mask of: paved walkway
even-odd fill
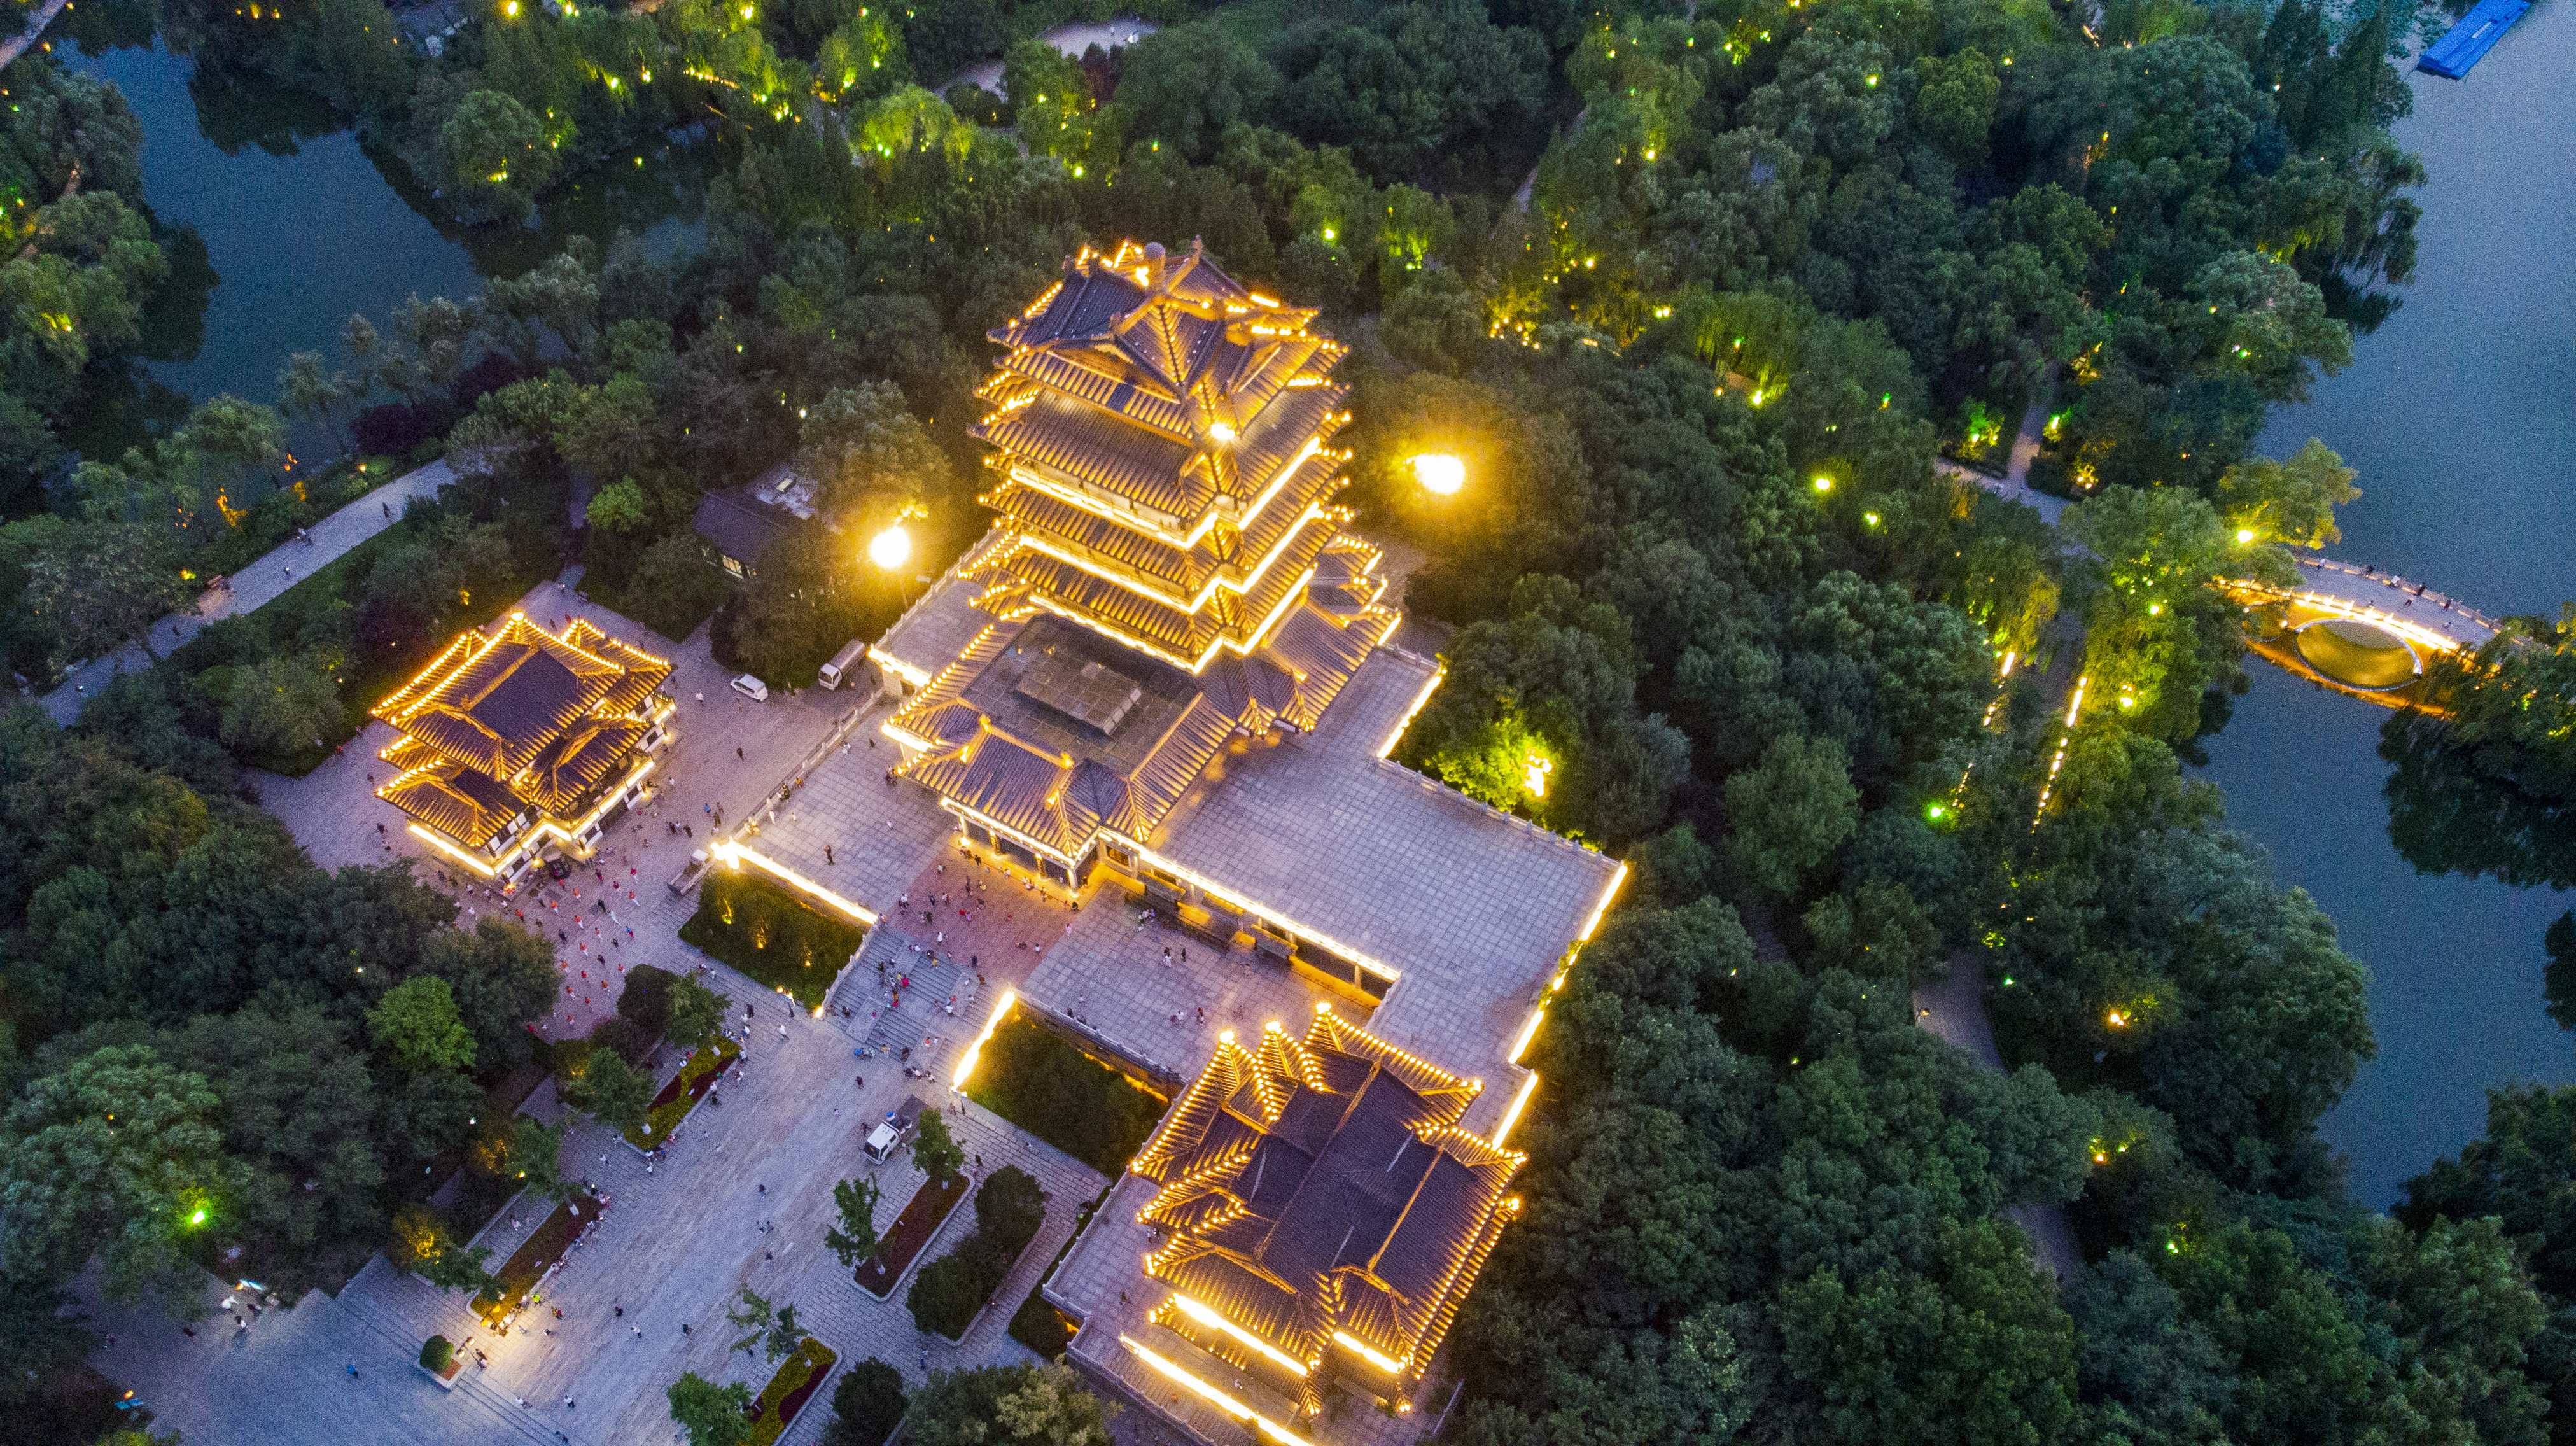
[[[1913,992],[1917,1025],[1968,1053],[1981,1067],[2001,1075],[2006,1069],[1994,1037],[1986,1003],[1984,970],[1972,951],[1964,951],[1950,960],[1944,977]],[[2031,1236],[2037,1260],[2062,1282],[2081,1272],[2083,1264],[2063,1203],[2042,1201],[2010,1205],[2003,1213]]]
[[[2067,500],[2034,490],[2028,483],[2028,472],[2037,455],[2043,439],[2054,382],[2054,369],[2028,406],[2008,457],[2006,475],[2000,479],[1945,458],[1936,459],[1936,467],[1946,474],[1971,483],[2006,500],[2020,502],[2036,510],[2049,525],[2056,526]]]
[[[1104,23],[1072,23],[1057,27],[1039,38],[1065,55],[1078,60],[1094,43],[1106,50],[1131,45],[1163,28],[1160,24],[1130,15],[1116,15]],[[986,91],[999,94],[1003,69],[1001,61],[988,61],[962,70],[941,86],[939,93],[944,95],[959,82],[970,82]]]
[[[2501,629],[2498,621],[2425,585],[2369,568],[2314,555],[2293,555],[2300,572],[2301,589],[2290,600],[2305,606],[2387,625],[2437,649],[2474,650],[2494,638]]]
[[[44,30],[67,6],[69,0],[45,0],[44,4],[30,16],[22,33],[0,44],[0,67],[4,67],[14,60],[39,38]]]
[[[343,506],[308,529],[312,543],[288,542],[232,575],[229,590],[204,594],[195,609],[164,618],[150,630],[154,649],[165,655],[209,623],[255,610],[394,523],[412,497],[432,497],[456,475],[444,458],[398,478]],[[148,667],[152,659],[141,646],[129,645],[113,654],[71,668],[64,683],[41,702],[60,725],[76,722],[89,694],[123,671]]]
[[[612,1202],[597,1232],[544,1285],[546,1301],[505,1338],[483,1329],[458,1300],[374,1261],[334,1299],[315,1293],[293,1311],[269,1311],[244,1338],[201,1322],[192,1338],[158,1312],[108,1307],[89,1296],[99,1333],[119,1338],[92,1358],[111,1379],[137,1388],[166,1428],[201,1446],[342,1443],[353,1411],[369,1422],[364,1439],[404,1446],[484,1446],[519,1439],[624,1445],[676,1441],[663,1389],[683,1371],[760,1387],[770,1369],[725,1349],[732,1336],[722,1314],[742,1285],[787,1305],[847,1363],[876,1355],[918,1386],[925,1372],[1029,1359],[1005,1334],[1009,1317],[1069,1236],[1077,1212],[1106,1186],[1100,1174],[946,1093],[871,1061],[853,1084],[850,1028],[782,1008],[760,987],[717,965],[707,978],[756,1015],[732,1014],[747,1050],[740,1077],[689,1118],[656,1168],[596,1124],[576,1127],[563,1148],[566,1173],[593,1182]],[[862,1294],[820,1241],[836,1217],[832,1184],[874,1171],[883,1190],[876,1221],[886,1229],[922,1179],[906,1155],[872,1168],[858,1150],[867,1126],[916,1091],[949,1114],[972,1169],[1017,1165],[1050,1192],[1047,1223],[960,1346],[916,1332],[900,1297],[880,1303]],[[431,1332],[488,1355],[455,1393],[442,1392],[411,1364]],[[506,1209],[476,1239],[504,1258],[547,1212],[524,1198]],[[829,1417],[829,1382],[782,1440],[793,1446],[816,1441]],[[951,1220],[928,1258],[948,1252],[972,1226],[971,1207]]]

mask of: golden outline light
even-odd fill
[[[1212,1308],[1176,1290],[1170,1298],[1170,1303],[1194,1320],[1219,1330],[1300,1377],[1307,1376],[1311,1367],[1278,1350],[1251,1333],[1226,1319]]]
[[[1378,749],[1376,755],[1379,760],[1385,760],[1445,678],[1445,664],[1434,660],[1431,674],[1409,707]]]
[[[1506,1063],[1517,1065],[1530,1046],[1546,1014],[1546,1009],[1543,1004],[1533,1010],[1519,1032],[1506,1056]]]
[[[1220,587],[1246,597],[1293,544],[1308,523],[1329,520],[1320,501],[1314,501],[1298,514],[1267,554],[1239,583],[1218,572],[1203,585],[1195,598],[1186,599],[1162,589],[1157,578],[1127,565],[1081,557],[1035,532],[1024,530],[1019,534],[1022,545],[1120,587],[1139,592],[1164,605],[1193,615],[1206,605]]]
[[[1500,1151],[1534,1093],[1540,1078],[1537,1071],[1532,1070],[1528,1074],[1489,1142],[1491,1148]]]
[[[1250,1424],[1283,1446],[1311,1446],[1305,1438],[1295,1435],[1247,1405],[1121,1332],[1117,1340],[1148,1366],[1199,1395],[1237,1420]]]
[[[717,844],[710,852],[711,859],[734,862],[749,862],[784,882],[829,904],[872,928],[880,921],[878,915],[803,874],[751,848],[737,842]]]
[[[962,1055],[959,1065],[952,1077],[952,1088],[963,1090],[977,1062],[980,1050],[991,1039],[1001,1021],[1017,1001],[1016,989],[1006,988],[998,999],[994,1010],[988,1017],[980,1034]]]
[[[1402,977],[1399,971],[1368,954],[1348,947],[1329,935],[1299,923],[1267,904],[1254,903],[1246,911],[1287,931],[1308,938],[1343,955],[1393,983]],[[1176,862],[1145,845],[1112,830],[1102,830],[1103,836],[1113,838],[1139,856],[1165,868],[1204,891],[1211,890],[1231,896],[1242,891],[1219,885],[1191,868]]]
[[[1332,1334],[1332,1339],[1356,1352],[1373,1364],[1392,1375],[1401,1375],[1404,1371],[1403,1364],[1377,1350],[1346,1331],[1337,1329]]]

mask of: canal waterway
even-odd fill
[[[203,243],[202,262],[182,242],[174,249],[180,281],[207,288],[197,333],[156,350],[179,357],[142,363],[135,387],[114,395],[75,428],[74,444],[93,456],[115,456],[148,423],[164,428],[183,416],[191,401],[223,392],[273,402],[276,375],[293,352],[314,351],[340,359],[339,332],[353,313],[379,323],[409,296],[469,298],[491,277],[514,276],[553,255],[576,233],[605,243],[621,225],[633,229],[649,250],[666,257],[702,239],[705,183],[721,149],[713,142],[655,143],[593,171],[546,200],[535,223],[522,227],[462,227],[446,221],[398,160],[371,152],[323,101],[274,86],[193,86],[194,65],[154,40],[87,55],[62,42],[53,51],[67,66],[115,83],[143,125],[144,198],[164,227],[190,227]]]
[[[2278,457],[2318,435],[2357,469],[2364,496],[2344,510],[2333,555],[2426,582],[2491,614],[2555,613],[2576,591],[2576,281],[2566,242],[2576,231],[2576,152],[2550,139],[2576,134],[2576,17],[2546,6],[2533,10],[2463,82],[2413,74],[2415,108],[2395,134],[2428,165],[2417,274],[2396,314],[2355,346],[2355,364],[2273,419],[2258,445]],[[2373,1206],[2393,1202],[2403,1181],[2483,1132],[2486,1090],[2512,1081],[2576,1081],[2576,1040],[2542,1012],[2542,932],[2576,896],[2416,871],[2391,845],[2377,736],[2388,713],[2257,665],[2254,689],[2207,748],[2234,825],[2271,849],[2282,881],[2305,887],[2337,923],[2343,947],[2367,966],[2377,1053],[2323,1125],[2327,1140],[2350,1156],[2355,1194]]]

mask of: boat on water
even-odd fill
[[[2481,0],[2455,26],[2422,54],[2417,69],[2449,78],[2463,78],[2530,8],[2529,0]]]

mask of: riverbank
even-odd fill
[[[2564,401],[2576,381],[2576,274],[2563,240],[2576,226],[2576,156],[2530,139],[2576,130],[2576,96],[2556,81],[2576,59],[2576,23],[2544,8],[2519,23],[2466,83],[2411,75],[2416,111],[2394,133],[2427,163],[2418,269],[2401,308],[2374,334],[2356,340],[2353,366],[2316,386],[2312,402],[2276,414],[2257,450],[2282,457],[2317,435],[2357,469],[2364,496],[2342,510],[2334,554],[2438,585],[2490,613],[2555,612],[2575,592],[2576,418]],[[2576,1082],[2576,1044],[2543,1015],[2541,933],[2571,900],[2551,892],[2416,872],[2391,845],[2377,740],[2385,714],[2261,666],[2225,731],[2208,741],[2208,777],[2226,789],[2232,824],[2272,850],[2281,881],[2306,887],[2336,922],[2343,947],[2371,969],[2371,1016],[2379,1051],[2321,1126],[2328,1141],[2350,1155],[2355,1196],[2384,1207],[2406,1180],[2484,1131],[2485,1091],[2510,1082]],[[2476,447],[2425,449],[2418,430],[2424,415],[2470,408],[2482,419]]]

